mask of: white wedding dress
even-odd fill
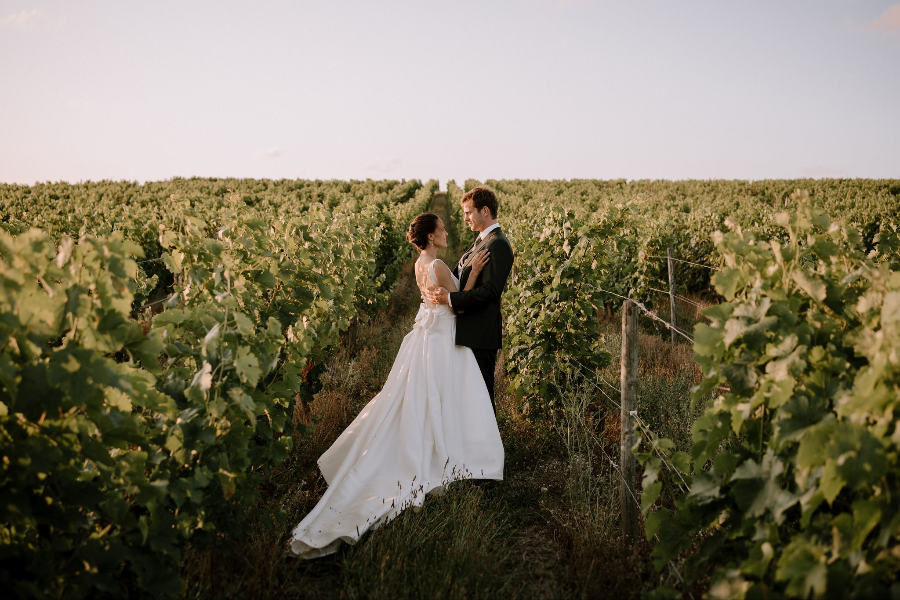
[[[335,552],[342,541],[355,544],[365,532],[390,520],[405,508],[422,506],[428,492],[438,492],[451,481],[463,478],[502,480],[504,452],[487,389],[471,349],[455,345],[456,318],[450,307],[422,301],[412,330],[404,339],[383,389],[366,406],[317,462],[329,487],[317,505],[294,529],[290,544],[292,551],[303,558],[313,558]],[[437,285],[433,261],[428,267],[428,276]]]

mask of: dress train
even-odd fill
[[[447,483],[461,478],[502,479],[504,452],[487,389],[471,349],[455,345],[456,317],[448,306],[422,302],[412,331],[405,336],[384,387],[365,407],[317,462],[329,487],[315,507],[294,529],[290,545],[293,552],[304,558],[313,558],[335,552],[342,541],[353,545],[368,530],[390,520],[406,508],[422,506],[427,493],[440,491]],[[436,283],[432,264],[428,266],[430,278]]]

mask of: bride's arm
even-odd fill
[[[464,289],[460,291],[468,291],[474,288],[478,277],[486,264],[490,259],[490,255],[489,251],[485,249],[477,253],[473,258],[471,264],[471,271],[469,275]]]
[[[451,272],[445,263],[439,260],[434,260],[434,271],[438,286],[447,290],[450,292],[457,291]]]

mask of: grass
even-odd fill
[[[410,511],[372,533],[358,547],[342,553],[343,580],[342,591],[346,598],[439,598],[443,599],[521,597],[522,587],[518,564],[506,539],[509,526],[508,518],[501,509],[488,502],[483,488],[473,480],[452,484],[442,496],[428,499],[421,512]]]
[[[554,422],[531,422],[520,413],[520,402],[506,391],[501,354],[497,376],[497,417],[506,453],[504,481],[463,481],[450,486],[444,495],[428,499],[421,512],[408,511],[331,556],[304,562],[289,555],[286,543],[292,529],[315,504],[326,488],[315,461],[383,384],[403,337],[411,328],[419,300],[410,264],[397,282],[388,308],[359,321],[354,348],[342,347],[332,357],[322,377],[323,388],[311,404],[295,412],[296,421],[314,425],[313,434],[298,441],[290,458],[274,470],[261,490],[263,510],[281,517],[273,523],[254,522],[254,533],[226,555],[190,550],[184,559],[185,598],[524,598],[547,599],[612,597],[634,599],[661,583],[679,587],[672,569],[659,574],[650,565],[651,542],[623,543],[619,529],[619,456],[618,358],[591,383],[566,373],[552,374],[567,392],[563,412]],[[689,409],[689,389],[700,377],[687,344],[676,345],[646,324],[640,331],[639,413],[652,430],[675,441],[680,450],[690,447],[689,429],[696,414]],[[612,314],[602,325],[604,344],[614,357],[619,357],[621,320]],[[458,231],[444,259],[450,265],[459,254]],[[439,214],[446,209],[446,198],[436,198],[433,210]]]

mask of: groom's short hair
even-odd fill
[[[485,186],[478,186],[467,192],[462,198],[460,202],[464,204],[470,201],[473,202],[474,208],[479,211],[484,207],[488,207],[493,219],[496,219],[498,210],[498,201],[494,192],[489,188]]]

